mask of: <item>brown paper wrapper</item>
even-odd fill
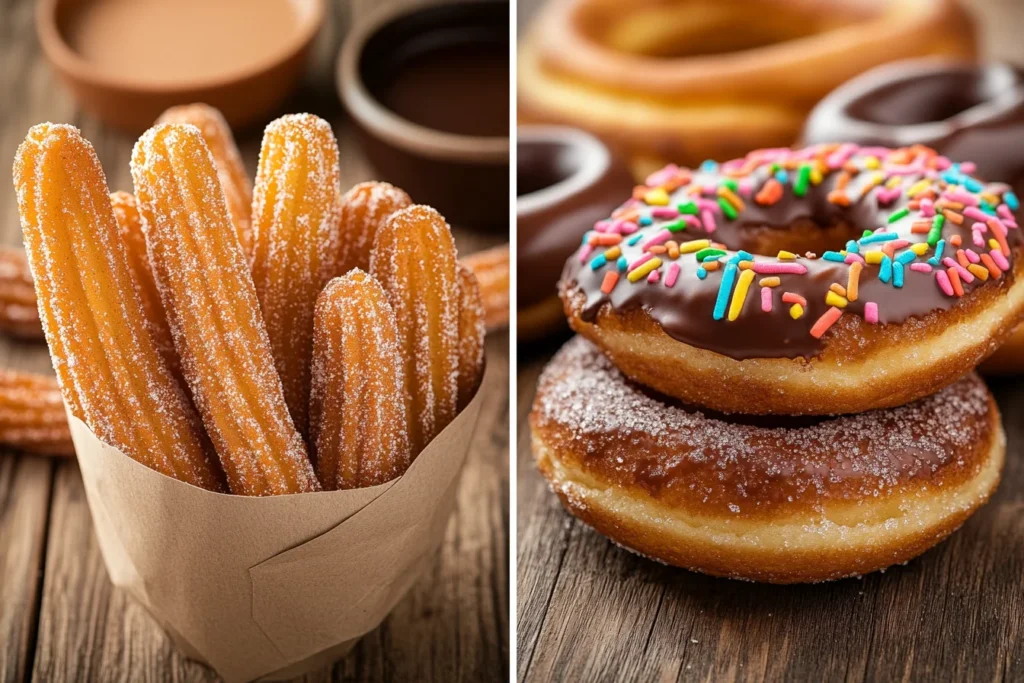
[[[362,635],[376,628],[421,574],[442,537],[455,501],[455,491],[477,420],[482,392],[427,446],[401,478],[372,488],[259,498],[227,495],[200,489],[155,472],[99,440],[81,420],[68,416],[100,549],[112,581],[142,603],[187,656],[208,664],[229,683],[260,678],[285,678],[314,670],[344,655]]]

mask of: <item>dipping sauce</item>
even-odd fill
[[[101,71],[151,84],[165,84],[183,81],[206,81],[232,77],[250,67],[271,62],[289,48],[303,26],[308,3],[291,0],[93,0],[82,3],[64,19],[61,30],[69,46],[82,58]]]
[[[370,93],[387,108],[403,118],[430,129],[467,136],[488,137],[507,137],[509,133],[509,57],[507,41],[498,41],[486,36],[462,37],[439,32],[428,41],[409,42],[395,58],[389,76],[369,84]]]

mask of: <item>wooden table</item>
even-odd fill
[[[113,680],[213,681],[218,677],[202,665],[184,658],[138,604],[111,586],[100,558],[77,464],[0,450],[0,681]],[[489,337],[487,350],[490,371],[480,420],[445,541],[419,583],[379,628],[367,635],[346,659],[307,680],[365,680],[412,681],[499,680],[508,675],[508,339],[504,330]],[[0,242],[20,245],[21,235],[9,170],[16,149],[30,126],[44,120],[75,123],[96,147],[112,189],[132,190],[128,162],[134,138],[111,131],[77,110],[67,92],[56,83],[41,56],[32,25],[33,1],[7,0],[0,9]],[[307,81],[281,111],[311,111],[332,121],[341,147],[343,187],[374,177],[355,145],[351,126],[338,104],[333,83],[333,61],[348,20],[380,4],[371,0],[352,2],[350,11],[335,1]],[[52,373],[45,346],[0,342],[0,365]],[[456,230],[460,252],[467,253],[506,239]],[[255,172],[261,130],[240,133],[239,142],[250,171]]]
[[[996,496],[948,540],[910,563],[862,578],[807,586],[767,586],[713,578],[653,563],[617,547],[567,513],[535,469],[530,451],[527,417],[541,369],[557,347],[557,343],[519,352],[518,395],[517,535],[518,677],[521,681],[572,680],[601,681],[717,681],[730,680],[845,681],[1024,680],[1024,424],[1024,385],[1018,378],[989,381],[1001,409],[1008,440],[1007,465]]]

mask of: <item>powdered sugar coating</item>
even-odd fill
[[[211,154],[197,129],[192,125],[162,124],[148,130],[136,144],[132,158],[132,174],[157,283],[189,386],[226,472],[233,494],[265,495],[319,490],[304,444],[289,415],[246,260],[233,233]]]
[[[357,269],[330,282],[318,299],[316,309],[312,388],[310,400],[311,441],[314,445],[318,475],[326,489],[346,489],[382,484],[404,473],[411,459],[404,393],[404,371],[395,317],[384,291],[374,279]]]
[[[560,458],[577,459],[589,472],[622,485],[640,487],[653,496],[679,505],[694,504],[726,514],[745,516],[810,507],[823,511],[831,501],[877,498],[959,480],[976,471],[994,438],[995,407],[984,384],[973,374],[935,395],[898,408],[772,427],[727,422],[671,403],[626,380],[594,345],[578,336],[561,349],[542,375],[530,422],[546,442],[558,444]]]
[[[121,237],[124,243],[129,267],[147,318],[147,327],[170,370],[184,387],[184,381],[180,360],[174,347],[173,339],[151,268],[142,222],[134,195],[124,192],[111,193],[111,204]]]
[[[300,433],[307,434],[314,310],[318,294],[338,270],[339,236],[338,206],[341,198],[338,147],[330,125],[324,120],[309,114],[295,114],[282,117],[268,124],[264,134],[255,186],[252,216],[254,235],[252,277],[290,413]]]
[[[393,213],[412,204],[410,197],[405,191],[386,182],[370,181],[356,184],[342,197],[340,211],[340,227],[341,233],[339,270],[342,274],[354,268],[369,270],[370,254],[378,230]]]
[[[199,423],[190,403],[167,368],[147,329],[146,314],[136,292],[110,202],[106,181],[93,147],[70,125],[41,124],[33,127],[15,157],[14,178],[27,253],[36,285],[40,315],[63,396],[72,413],[84,421],[100,439],[155,470],[204,488],[221,489],[218,472],[204,451]]]
[[[396,212],[377,233],[371,259],[371,273],[386,291],[396,317],[404,362],[410,438],[415,455],[453,419],[457,411],[458,389],[459,300],[456,267],[456,250],[449,226],[437,211],[429,207],[417,205]]]
[[[230,128],[219,110],[206,104],[199,103],[173,107],[164,112],[156,122],[165,123],[192,124],[198,128],[213,156],[219,181],[225,196],[227,209],[244,253],[249,256],[252,250],[251,210],[253,198],[252,184],[244,165]]]

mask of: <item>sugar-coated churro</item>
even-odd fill
[[[227,208],[243,251],[247,258],[251,257],[253,241],[250,216],[253,194],[252,183],[244,165],[230,128],[219,110],[206,104],[199,103],[172,107],[160,116],[156,123],[192,124],[199,129],[214,159],[220,184],[225,196]]]
[[[56,380],[48,376],[10,370],[0,370],[0,443],[22,451],[43,455],[69,456],[74,453],[63,400]]]
[[[311,404],[311,442],[315,444],[317,470],[322,483],[326,489],[348,489],[382,484],[402,474],[408,466],[411,458],[404,394],[403,366],[395,316],[384,291],[376,280],[358,269],[330,282],[317,300]]]
[[[230,232],[230,219],[217,177],[214,160],[198,130],[192,125],[162,124],[147,131],[135,146],[131,162],[136,196],[146,229],[146,236],[160,292],[188,384],[225,469],[233,494],[262,495],[315,491],[320,488],[307,455],[306,448],[289,415],[249,270],[239,243]]]
[[[300,433],[307,434],[314,313],[317,297],[329,280],[338,273],[339,244],[338,235],[338,207],[341,199],[337,142],[327,121],[309,114],[295,114],[279,118],[268,125],[264,134],[255,186],[253,208],[254,248],[252,266],[252,277],[272,348],[275,365],[280,376],[289,410]]]
[[[396,317],[405,368],[407,412],[412,453],[416,454],[455,417],[458,401],[458,314],[459,302],[455,246],[448,224],[438,212],[430,207],[416,205],[398,211],[389,218],[377,233],[371,259],[371,272],[387,293]]]
[[[478,282],[483,303],[487,328],[494,329],[507,325],[509,318],[509,289],[510,285],[509,262],[509,244],[500,246],[471,254],[459,260],[473,272]]]
[[[341,232],[339,271],[343,274],[354,268],[369,269],[370,254],[377,231],[394,212],[411,205],[412,201],[406,192],[386,182],[371,181],[356,184],[342,197],[340,226]]]
[[[195,485],[213,489],[223,488],[218,468],[204,449],[201,427],[192,407],[168,368],[147,329],[146,316],[134,284],[111,205],[104,175],[92,146],[72,126],[43,124],[33,127],[15,156],[14,177],[25,243],[38,294],[41,319],[64,400],[72,411],[102,440],[149,467]]]
[[[460,262],[457,267],[459,295],[458,390],[458,406],[461,410],[471,399],[477,390],[482,377],[484,357],[485,323],[485,312],[477,279],[473,273],[467,266]]]
[[[180,360],[174,347],[173,340],[156,284],[149,259],[141,218],[134,195],[121,191],[110,194],[111,203],[118,228],[124,243],[129,267],[146,316],[147,325],[157,346],[175,377],[183,382]]]
[[[0,332],[25,340],[40,340],[44,338],[39,316],[34,285],[25,253],[21,248],[0,247]]]

